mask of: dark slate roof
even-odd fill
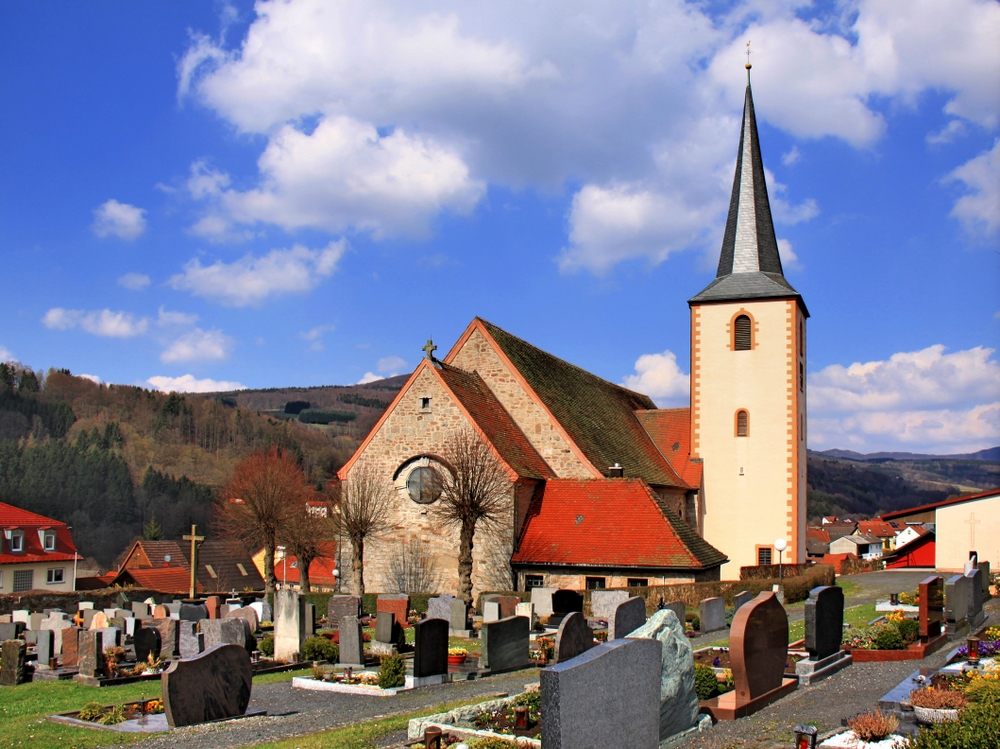
[[[689,303],[725,301],[758,298],[796,298],[801,302],[801,297],[784,277],[770,208],[754,110],[751,87],[747,84],[743,120],[731,199],[716,278],[707,288],[691,299]]]
[[[248,589],[259,590],[264,589],[264,580],[251,558],[239,542],[220,539],[208,539],[200,544],[198,550],[198,569],[196,574],[197,582],[208,592],[227,592],[234,589],[240,591]],[[190,553],[190,544],[186,544],[186,555]],[[208,571],[208,566],[212,566],[212,572]]]
[[[477,318],[507,357],[589,461],[603,473],[617,462],[622,466],[626,477],[641,478],[651,485],[686,489],[690,487],[680,478],[657,448],[637,417],[635,411],[657,408],[650,398],[607,381],[535,347],[487,321]]]
[[[555,478],[555,474],[542,458],[478,374],[465,371],[444,363],[436,363],[437,371],[451,392],[467,411],[505,461],[519,476],[537,479]]]

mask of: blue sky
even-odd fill
[[[689,299],[714,277],[737,148],[747,39],[751,40],[755,104],[786,275],[809,305],[810,448],[960,452],[1000,443],[1000,50],[1000,4],[994,0],[698,3],[345,3],[292,0],[280,3],[132,2],[4,4],[0,9],[0,176],[0,244],[2,248],[0,354],[34,367],[66,367],[107,381],[182,390],[350,383],[411,370],[430,335],[445,352],[476,314],[610,380],[647,392],[665,406],[687,402]]]

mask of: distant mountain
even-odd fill
[[[867,454],[861,454],[853,451],[840,449],[831,449],[823,451],[808,451],[812,455],[845,459],[862,462],[895,461],[953,460],[974,460],[995,462],[1000,460],[1000,446],[982,450],[975,453],[944,455],[921,454],[902,452],[879,452]]]

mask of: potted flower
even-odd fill
[[[963,694],[957,690],[929,687],[913,690],[910,694],[909,700],[912,705],[917,722],[923,724],[931,724],[957,720],[960,709],[967,705],[967,700]]]
[[[455,647],[456,648],[449,648],[448,653],[448,663],[451,664],[459,665],[464,663],[468,655],[467,649]]]

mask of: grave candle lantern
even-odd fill
[[[899,593],[890,593],[890,604],[896,606],[894,605],[899,605]]]
[[[515,728],[520,729],[527,729],[528,706],[515,706]]]
[[[980,661],[979,652],[979,646],[980,640],[974,636],[967,639],[967,648],[968,652],[967,657],[967,661],[970,666],[978,666]]]
[[[794,736],[795,738],[794,749],[815,749],[818,730],[816,726],[799,724],[794,727]]]
[[[436,749],[440,749],[442,734],[443,733],[441,728],[434,726],[425,727],[424,738],[424,743],[425,749],[430,749],[433,747]]]

